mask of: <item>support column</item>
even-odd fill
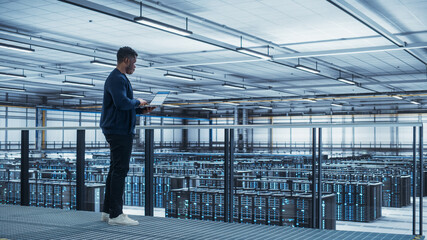
[[[316,128],[312,128],[312,172],[311,176],[312,198],[312,206],[311,217],[312,215],[311,222],[312,228],[316,228],[317,221],[316,218],[317,213],[316,208],[316,159]]]
[[[181,149],[183,150],[187,150],[188,148],[188,129],[182,129],[182,134]],[[183,119],[183,125],[188,125],[188,121],[187,119]]]
[[[154,210],[154,189],[153,171],[154,171],[153,167],[154,159],[154,129],[146,129],[145,132],[145,216],[153,216]]]
[[[85,203],[85,147],[85,130],[80,129],[78,130],[77,131],[77,143],[76,164],[76,209],[79,210],[85,210],[84,201]]]
[[[243,149],[242,149],[244,153],[246,153],[248,148],[248,133],[249,129],[247,128],[241,130],[243,131],[242,135]],[[247,109],[242,109],[242,124],[244,125],[248,125],[248,113]]]
[[[20,188],[21,194],[21,205],[24,206],[29,206],[29,194],[30,190],[29,183],[29,131],[27,130],[22,130],[21,133],[21,162],[20,171],[21,169],[20,176],[21,180],[20,184],[21,190]]]

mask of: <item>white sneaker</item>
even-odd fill
[[[110,221],[109,220],[109,214],[104,212],[102,212],[101,219],[101,221],[106,222]]]
[[[118,216],[119,217],[109,219],[108,224],[113,225],[128,225],[132,226],[140,224],[139,223],[139,222],[130,218],[127,215],[123,214],[122,214]]]

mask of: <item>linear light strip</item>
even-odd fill
[[[403,99],[403,97],[396,95],[392,95],[391,97],[401,100]]]
[[[353,85],[357,84],[356,83],[352,81],[348,80],[344,78],[337,78],[338,81],[348,84]]]
[[[243,86],[241,86],[233,85],[225,83],[223,84],[222,85],[222,86],[235,89],[244,90],[247,88]]]
[[[96,60],[90,61],[91,64],[102,66],[107,67],[116,67],[116,65],[114,64],[109,63]]]
[[[182,80],[191,81],[195,81],[196,79],[192,77],[190,77],[178,75],[167,73],[163,75],[166,77],[173,78]]]
[[[27,90],[25,89],[18,88],[4,87],[0,87],[1,90],[14,91],[24,92]]]
[[[60,93],[60,96],[71,97],[82,98],[86,97],[83,95],[72,94],[64,93]]]
[[[340,107],[344,107],[342,106],[344,105],[340,104],[331,103],[331,106]]]
[[[413,101],[410,101],[410,103],[418,105],[422,103],[419,102]]]
[[[184,36],[188,36],[193,34],[192,32],[187,30],[183,29],[167,24],[151,19],[144,17],[140,16],[142,17],[135,17],[134,20],[135,21],[141,24],[153,27],[159,29],[163,30],[180,35]]]
[[[30,53],[35,51],[34,49],[22,47],[8,44],[2,43],[0,43],[0,47],[2,48],[9,49],[17,51],[25,52],[29,52]]]
[[[237,48],[236,50],[239,52],[249,55],[257,57],[263,59],[268,60],[272,60],[272,56],[255,51],[251,50],[252,49],[242,48]]]
[[[0,72],[0,75],[5,76],[7,76],[19,78],[26,78],[26,75],[21,74],[17,74],[9,73]]]
[[[320,71],[316,69],[311,68],[301,65],[296,65],[295,68],[308,72],[318,74],[320,73]]]
[[[266,109],[274,109],[272,107],[264,106],[258,106],[259,108]]]
[[[89,87],[95,87],[95,85],[93,84],[88,83],[84,83],[69,81],[64,81],[61,83],[68,85],[82,86]]]

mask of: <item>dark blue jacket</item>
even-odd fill
[[[104,92],[102,110],[100,122],[100,126],[104,134],[111,134],[126,135],[135,134],[136,113],[137,113],[136,109],[140,105],[140,101],[133,98],[133,91],[130,82],[124,73],[123,75],[116,67],[110,74],[106,80],[104,86]]]

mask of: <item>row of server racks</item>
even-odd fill
[[[300,227],[308,228],[312,227],[311,214],[312,206],[312,199],[311,194],[301,193],[296,193],[292,194],[285,192],[274,193],[268,192],[259,192],[251,190],[236,190],[234,194],[233,203],[233,222],[269,225]],[[219,189],[199,188],[184,188],[180,189],[174,189],[167,193],[165,213],[166,217],[186,219],[194,219],[216,221],[224,221],[224,191]],[[335,194],[324,194],[322,197],[322,227],[325,229],[335,229],[336,225],[335,210]]]

